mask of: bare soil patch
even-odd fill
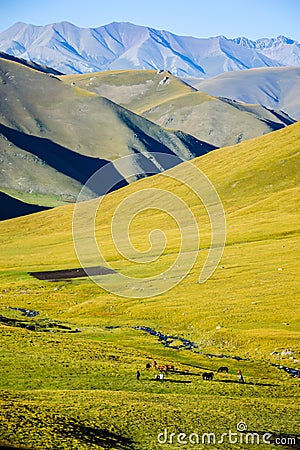
[[[103,275],[115,273],[114,269],[110,269],[102,266],[96,266],[94,267],[90,267],[85,269],[83,268],[79,268],[59,270],[52,271],[36,272],[29,272],[30,275],[40,280],[54,281],[68,279],[86,277],[88,276],[85,270],[88,270],[89,275]]]

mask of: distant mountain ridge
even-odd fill
[[[16,57],[0,51],[0,58],[3,59],[21,64],[38,71],[54,75],[63,75],[62,73],[50,67],[44,66],[45,65],[40,65],[36,63],[31,61],[27,61],[26,59]]]
[[[212,78],[205,80],[201,80],[192,84],[198,89],[205,92],[210,95],[226,97],[242,102],[262,105],[268,108],[283,110],[296,120],[300,120],[300,67],[278,67],[274,68],[263,68],[240,71],[232,73],[224,73]]]
[[[262,67],[295,66],[300,65],[300,44],[295,40],[282,36],[270,39],[265,38],[254,41],[243,37],[231,39],[221,36],[206,38],[198,38],[186,36],[179,36],[172,33],[130,23],[116,22],[96,28],[80,28],[68,22],[63,22],[40,26],[31,25],[19,22],[0,34],[0,50],[17,57],[27,59],[43,65],[52,67],[57,70],[64,73],[85,73],[108,70],[139,69],[165,69],[180,77],[210,78],[224,72]]]

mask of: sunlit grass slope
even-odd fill
[[[183,332],[190,324],[196,337],[200,337],[204,331],[198,324],[203,321],[205,331],[212,331],[221,317],[230,334],[233,330],[232,314],[222,315],[227,300],[243,312],[241,320],[235,326],[247,329],[258,314],[263,324],[262,329],[276,327],[282,328],[284,335],[298,325],[293,317],[297,303],[290,309],[290,303],[296,295],[297,252],[296,247],[299,230],[298,221],[299,165],[299,141],[300,127],[298,123],[287,128],[245,143],[215,151],[204,157],[194,160],[194,164],[208,176],[216,188],[222,200],[227,219],[227,241],[222,264],[226,269],[218,269],[210,280],[201,286],[196,283],[205,252],[199,252],[199,259],[194,268],[190,278],[186,278],[177,288],[157,299],[130,304],[129,300],[115,299],[116,305],[126,304],[134,316],[156,321],[160,317],[159,325],[175,327]],[[134,244],[143,252],[149,247],[148,232],[157,228],[164,230],[168,238],[166,250],[161,260],[149,266],[130,263],[120,256],[110,236],[110,221],[117,206],[132,193],[152,188],[171,191],[183,200],[199,219],[199,223],[202,241],[200,245],[206,248],[210,243],[208,220],[204,208],[194,194],[181,183],[167,176],[168,173],[181,177],[181,170],[188,179],[189,167],[184,164],[165,174],[144,179],[106,197],[101,207],[96,233],[104,254],[114,267],[132,273],[155,273],[162,270],[175,255],[179,248],[180,233],[175,222],[163,213],[148,211],[138,214],[131,225],[131,236]],[[71,232],[73,207],[62,207],[28,217],[7,221],[1,225],[1,268],[17,276],[18,271],[29,271],[71,267],[78,264],[73,246]],[[75,318],[77,309],[81,317],[86,306],[86,320],[91,320],[98,310],[101,321],[102,298],[114,298],[94,287],[98,294],[92,303],[74,308],[69,311]],[[280,314],[282,322],[290,321],[288,329],[278,321],[275,313],[272,323],[273,310],[269,311],[269,305],[280,301]],[[182,307],[183,301],[187,310],[185,316],[177,323],[177,313]],[[261,296],[264,302],[254,309],[251,305],[251,300]],[[136,201],[137,208],[144,206],[138,195]],[[198,250],[192,238],[189,250]],[[261,308],[272,316],[261,316]],[[123,216],[124,227],[130,214]],[[211,309],[216,309],[215,319],[211,315]],[[164,202],[163,207],[168,209],[168,203]],[[37,283],[28,278],[29,283]],[[69,309],[64,309],[67,317]],[[45,304],[46,312],[50,305]],[[62,302],[58,308],[64,308]],[[254,333],[250,326],[249,333]]]
[[[162,190],[170,191],[183,200],[197,217],[201,234],[200,248],[191,234],[188,250],[197,252],[197,260],[189,275],[170,291],[149,299],[131,299],[126,285],[120,287],[126,298],[110,294],[88,280],[49,282],[39,281],[29,276],[27,271],[70,268],[79,266],[72,242],[72,205],[1,223],[1,315],[21,320],[21,314],[7,307],[19,307],[37,310],[41,314],[31,322],[42,324],[52,319],[82,331],[75,333],[45,333],[1,325],[2,351],[1,380],[2,394],[1,442],[34,448],[117,448],[158,449],[157,434],[167,428],[172,432],[197,433],[214,432],[219,436],[243,421],[249,429],[260,433],[297,434],[299,382],[269,363],[298,367],[300,354],[299,337],[300,312],[299,301],[299,175],[300,123],[291,126],[262,137],[216,151],[194,160],[193,164],[204,172],[215,186],[223,203],[227,222],[227,242],[222,259],[212,277],[204,284],[197,283],[210,240],[210,226],[204,207],[188,188],[168,175],[189,179],[194,176],[187,162],[164,174],[141,180],[107,196],[97,215],[96,234],[99,245],[112,266],[123,273],[137,277],[162,273],[175,258],[179,248],[180,234],[176,223],[162,212],[150,210],[138,214],[130,225],[132,242],[139,251],[149,250],[148,234],[155,229],[163,229],[168,239],[164,254],[151,265],[143,264],[143,256],[134,264],[121,256],[110,238],[110,220],[120,202],[132,194],[155,188],[160,190],[162,208],[167,209],[172,205],[163,196]],[[131,328],[137,325],[146,325],[160,331],[192,340],[206,353],[245,357],[242,361],[197,355],[185,350],[172,350],[163,347],[157,338]],[[179,372],[166,376],[171,381],[160,384],[154,381],[154,372],[145,370],[145,362],[173,363]],[[214,382],[202,382],[202,370],[214,370],[223,365],[229,366],[229,375],[215,373]],[[236,371],[241,368],[248,384],[236,384]],[[270,449],[268,444],[252,445],[241,444],[240,448]],[[131,214],[128,210],[120,221],[126,227]],[[293,356],[280,356],[281,351],[287,348],[293,349]],[[184,210],[179,207],[176,213],[180,220],[186,220]],[[137,367],[143,375],[138,383],[135,379]],[[143,208],[143,201],[137,197],[136,206]],[[181,277],[184,268],[179,266],[176,276]],[[211,448],[222,449],[224,444],[216,444]],[[276,348],[279,355],[270,355]],[[177,448],[173,444],[162,448]]]
[[[102,95],[134,111],[139,114],[163,102],[192,92],[196,92],[196,89],[186,84],[176,77],[172,75],[167,71],[141,70],[123,70],[121,71],[114,71],[98,72],[90,74],[72,75],[65,75],[60,77],[61,80],[68,84],[74,85],[100,95]]]

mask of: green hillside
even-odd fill
[[[235,144],[270,132],[291,124],[295,121],[280,111],[273,111],[259,105],[250,105],[220,97],[215,97],[196,90],[166,71],[159,72],[151,71],[111,71],[81,75],[67,75],[59,78],[69,85],[77,86],[91,92],[102,95],[156,123],[164,127],[175,130],[179,129],[217,147]]]
[[[80,267],[71,241],[73,206],[66,206],[1,223],[1,287],[2,323],[0,330],[2,339],[1,392],[2,418],[0,429],[1,443],[32,448],[113,448],[158,449],[157,435],[166,429],[175,433],[215,433],[219,437],[242,422],[260,436],[269,431],[273,438],[298,435],[299,381],[272,363],[294,369],[299,367],[300,348],[299,343],[299,157],[300,127],[297,123],[278,131],[234,146],[216,150],[192,162],[207,175],[219,193],[226,214],[227,236],[223,257],[211,278],[201,285],[198,281],[210,241],[209,219],[204,207],[187,186],[171,177],[192,181],[193,170],[187,162],[154,177],[141,180],[108,195],[102,203],[96,222],[96,238],[104,254],[114,269],[130,276],[142,277],[163,273],[179,252],[180,231],[172,218],[161,211],[149,209],[139,213],[130,224],[130,235],[136,250],[147,252],[154,262],[146,265],[142,253],[134,262],[127,259],[114,247],[110,232],[115,208],[132,195],[150,194],[150,198],[161,201],[161,209],[170,210],[172,202],[162,191],[171,191],[196,215],[201,234],[200,248],[191,233],[186,251],[197,253],[196,263],[188,275],[174,289],[151,298],[132,298],[126,285],[118,286],[124,297],[108,293],[88,279],[51,282],[34,279],[28,272]],[[155,370],[145,370],[145,364],[154,359],[160,364],[173,364],[176,370],[167,374],[163,383],[154,381]],[[167,242],[163,255],[158,256],[155,244],[151,249],[148,237],[151,230],[165,231]],[[131,327],[146,326],[173,337],[170,349],[156,336]],[[189,226],[185,207],[181,202],[174,212],[188,232]],[[183,338],[195,343],[201,355],[179,347],[183,342],[174,338]],[[39,316],[27,318],[11,307],[39,311]],[[126,231],[131,212],[126,210],[117,225]],[[266,449],[270,444],[245,444],[243,440],[240,448]],[[203,370],[214,372],[214,381],[202,381]],[[242,369],[246,384],[236,383],[237,369]],[[131,257],[137,254],[125,241],[120,242]],[[216,372],[219,366],[228,366],[229,375]],[[144,206],[144,197],[136,197],[135,207]],[[181,277],[185,267],[179,265],[176,276]],[[141,370],[141,380],[135,380],[136,369]],[[225,445],[217,442],[211,448],[222,449]],[[162,447],[176,448],[176,442]],[[197,447],[207,449],[207,442]],[[286,349],[291,349],[291,353],[281,354]],[[163,289],[166,280],[159,280]]]

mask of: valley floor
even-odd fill
[[[173,341],[170,348],[163,345],[161,340],[142,330],[133,329],[132,325],[113,320],[117,325],[113,326],[111,318],[107,314],[107,326],[104,318],[101,326],[83,324],[85,320],[68,322],[54,321],[45,316],[25,317],[21,312],[2,306],[1,315],[12,321],[0,326],[1,342],[1,390],[0,399],[1,411],[0,444],[22,449],[150,449],[165,448],[262,449],[273,448],[262,439],[281,442],[276,448],[298,448],[299,442],[298,414],[299,380],[274,365],[296,366],[289,356],[274,355],[266,357],[258,353],[256,357],[252,357],[241,349],[215,346],[214,351],[216,355],[228,355],[234,358],[220,358],[198,354],[183,348],[171,348],[182,346],[182,341]],[[169,371],[162,382],[154,380],[158,371],[153,368],[146,369],[146,364],[155,361],[159,364],[174,364],[174,371]],[[204,381],[201,374],[207,371],[215,373],[213,381]],[[236,372],[241,369],[245,380],[244,384],[238,382]],[[217,373],[219,366],[228,366],[229,373]],[[206,343],[205,353],[212,353],[213,347]],[[235,357],[239,351],[243,352],[241,361]],[[63,290],[64,285],[60,281],[56,288]],[[136,379],[136,370],[141,372],[140,380]],[[29,306],[34,308],[37,303],[33,301]],[[246,428],[254,436],[245,434]],[[287,446],[288,442],[297,444]]]
[[[72,239],[73,205],[65,206],[0,223],[0,332],[1,340],[0,359],[0,446],[31,450],[124,449],[145,450],[192,448],[207,449],[299,449],[299,378],[300,358],[299,330],[300,316],[299,289],[299,143],[300,129],[298,123],[269,135],[214,152],[193,162],[209,177],[220,195],[226,215],[227,231],[224,252],[211,277],[204,283],[199,283],[199,277],[210,246],[210,221],[202,204],[181,180],[193,179],[193,172],[185,162],[168,173],[143,179],[105,197],[100,215],[96,216],[95,237],[112,270],[132,278],[130,283],[118,283],[117,295],[103,289],[87,278],[51,281],[34,278],[29,273],[72,269],[80,267]],[[142,213],[134,215],[126,208],[121,217],[119,231],[130,229],[131,245],[124,235],[120,252],[111,236],[112,219],[119,205],[130,196],[135,199],[134,210]],[[155,276],[161,293],[152,297],[133,298],[138,282]],[[148,188],[152,199],[154,188],[165,210],[146,210],[144,197],[134,197],[139,191],[144,193]],[[170,364],[176,369],[167,373],[163,382],[155,380],[157,371],[145,365],[155,360],[160,365]],[[200,245],[185,220],[187,216],[183,203],[195,215],[201,236]],[[161,196],[165,190],[182,199],[176,211],[181,227],[165,211],[174,210],[172,201]],[[163,230],[167,245],[160,253],[150,240],[152,230]],[[182,257],[171,275],[179,283],[170,290],[164,289],[172,265],[180,252]],[[193,268],[186,271],[185,257],[192,253],[197,256]],[[181,231],[189,231],[184,251],[180,245]],[[79,241],[85,243],[86,229],[80,226]],[[214,373],[213,381],[203,380],[202,372]],[[238,383],[237,370],[242,371],[246,383]],[[114,272],[102,276],[107,280],[115,280]],[[220,366],[227,366],[229,374],[217,371]],[[145,265],[145,255],[155,262]],[[166,347],[163,335],[171,336]],[[151,329],[163,334],[150,334]],[[142,376],[136,380],[137,370]]]

